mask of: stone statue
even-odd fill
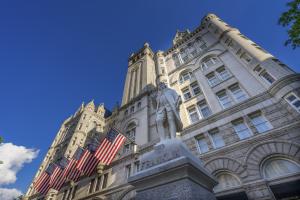
[[[181,98],[174,89],[169,88],[164,82],[160,82],[158,86],[158,91],[156,97],[152,96],[154,105],[156,108],[156,126],[160,139],[160,141],[163,141],[169,138],[173,139],[176,138],[176,132],[180,132],[182,129],[182,124],[179,113],[179,109],[180,105],[182,102]]]

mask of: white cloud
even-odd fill
[[[38,150],[34,149],[30,149],[23,146],[18,146],[11,143],[4,143],[0,145],[0,160],[3,161],[3,164],[0,164],[0,186],[3,185],[14,183],[17,179],[16,175],[21,168],[22,168],[25,163],[30,163],[37,156],[38,152]],[[12,189],[9,190],[12,191],[16,192],[18,190]],[[2,197],[1,194],[0,192],[0,197]],[[6,189],[1,189],[4,190],[8,190]]]
[[[22,194],[21,191],[18,190],[13,188],[12,189],[6,188],[0,188],[0,199],[3,200],[12,200],[18,197]]]

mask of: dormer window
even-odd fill
[[[192,73],[190,72],[183,72],[180,76],[179,82],[181,83],[179,84],[182,84],[186,81],[190,80],[192,76]]]
[[[179,58],[177,54],[173,54],[172,57],[175,64],[175,66],[180,66],[181,63],[180,62]]]
[[[210,58],[205,58],[203,61],[201,67],[202,65],[202,70],[206,70],[210,67],[220,62],[219,61],[216,57],[208,57]]]

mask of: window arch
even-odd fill
[[[215,56],[209,56],[205,57],[202,61],[202,63],[201,66],[203,71],[208,69],[210,67],[220,62],[220,60]]]
[[[182,84],[186,81],[187,81],[191,80],[192,76],[192,72],[189,71],[185,71],[181,73],[179,77],[179,83]]]
[[[277,157],[277,158],[268,159],[263,165],[263,176],[268,179],[283,176],[288,174],[299,173],[300,171],[300,165],[291,160],[284,158]]]
[[[239,178],[231,173],[229,172],[224,171],[222,172],[217,174],[216,177],[219,183],[217,186],[215,186],[213,190],[216,192],[224,190],[241,186],[241,182]]]

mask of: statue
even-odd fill
[[[160,141],[165,141],[168,137],[172,139],[176,138],[176,132],[180,132],[182,129],[182,124],[179,113],[179,107],[182,102],[181,98],[174,89],[169,88],[164,82],[160,82],[158,85],[158,91],[156,96],[157,97],[153,99],[154,106],[156,107],[156,128],[160,138]]]

